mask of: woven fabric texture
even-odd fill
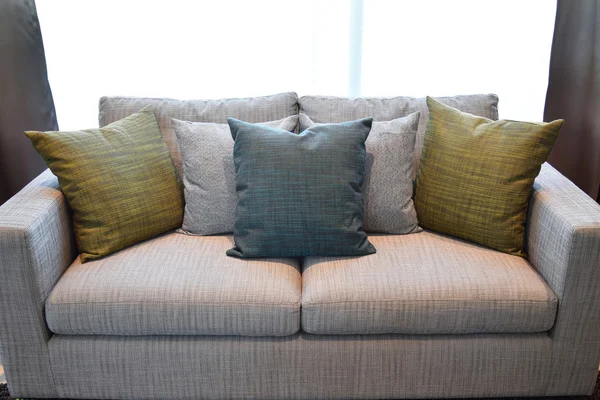
[[[413,173],[415,174],[418,168],[422,148],[425,129],[428,118],[428,109],[425,98],[417,98],[404,96],[385,98],[381,97],[363,98],[348,98],[325,96],[304,96],[299,99],[300,112],[305,114],[316,123],[335,123],[371,117],[376,121],[387,121],[406,116],[415,112],[420,112],[420,118],[413,157]],[[447,97],[435,97],[436,100],[462,111],[494,120],[498,120],[498,97],[493,94],[476,94]]]
[[[366,232],[375,232],[401,234],[420,232],[413,200],[413,158],[414,146],[419,120],[419,111],[408,116],[384,122],[374,122],[366,142],[367,159],[362,190],[364,202],[364,223],[363,227]],[[300,114],[300,132],[316,124],[305,114]]]
[[[93,263],[82,264],[77,260],[68,269],[59,281],[46,301],[46,316],[49,328],[55,333],[78,335],[104,334],[109,335],[220,335],[275,336],[289,335],[298,331],[300,322],[301,278],[297,259],[265,259],[243,260],[227,257],[224,252],[234,244],[232,238],[227,236],[199,237],[170,233],[158,238],[136,245]]]
[[[429,116],[421,161],[416,181],[415,204],[420,226],[475,242],[507,253],[524,257],[525,223],[528,204],[534,181],[550,152],[564,121],[559,120],[548,123],[534,123],[503,120],[495,121],[465,113],[428,98]]]
[[[396,335],[322,336],[301,333],[281,338],[264,338],[203,336],[145,337],[54,335],[49,344],[54,375],[60,395],[65,398],[132,399],[290,399],[393,399],[430,398],[476,398],[542,395],[546,390],[548,361],[551,355],[551,339],[546,333],[489,335]]]
[[[133,244],[181,226],[183,215],[183,192],[167,147],[160,132],[152,108],[148,107],[143,110],[103,128],[69,132],[44,132],[30,131],[25,132],[58,179],[62,190],[73,213],[74,230],[82,262],[97,259]]]
[[[559,307],[555,325],[549,333],[553,339],[553,359],[547,391],[548,395],[566,395],[573,392],[588,393],[593,389],[600,359],[600,290],[600,267],[600,206],[554,168],[546,162],[534,184],[527,226],[528,230],[527,240],[529,261],[558,295]]]
[[[552,327],[556,315],[557,297],[544,281],[524,259],[431,232],[423,232],[418,234],[370,236],[370,240],[377,249],[377,254],[360,258],[343,258],[307,257],[303,264],[302,328],[305,332],[320,334],[380,334],[384,333],[427,334],[515,333],[546,331]]]
[[[2,286],[0,293],[0,354],[6,377],[14,396],[39,398],[57,396],[50,364],[47,343],[52,334],[47,328],[44,318],[43,309],[44,300],[64,271],[76,256],[77,252],[69,210],[66,200],[60,190],[56,177],[48,169],[0,207],[0,279]]]
[[[207,123],[183,121],[173,119],[172,124],[178,139],[183,162],[183,176],[185,200],[185,208],[182,228],[185,233],[199,235],[207,235],[225,233],[232,233],[234,228],[237,197],[235,186],[236,175],[233,159],[233,152],[234,142],[228,124]],[[296,130],[298,123],[298,116],[291,116],[280,120],[267,122],[260,124],[292,132]]]
[[[99,103],[99,125],[102,127],[137,112],[148,105],[152,105],[161,131],[167,144],[178,173],[182,177],[182,159],[176,136],[172,126],[172,118],[185,121],[202,122],[225,123],[228,117],[233,117],[253,123],[278,120],[289,116],[298,114],[298,98],[296,93],[291,92],[266,96],[247,98],[239,98],[204,100],[178,100],[162,98],[102,97]]]
[[[366,164],[365,142],[371,129],[372,119],[364,119],[345,123],[320,125],[306,130],[299,135],[282,130],[248,123],[231,118],[228,119],[234,141],[234,162],[236,170],[236,187],[238,198],[234,231],[235,245],[227,254],[236,257],[299,257],[313,255],[365,255],[376,252],[362,228],[364,210],[361,190]]]
[[[3,311],[0,315],[0,342],[3,364],[15,397],[112,398],[174,399],[183,397],[224,398],[415,398],[585,395],[592,392],[598,369],[600,327],[598,289],[600,277],[597,261],[600,257],[600,207],[551,166],[545,164],[535,182],[528,225],[529,261],[558,295],[560,304],[555,325],[549,332],[522,334],[332,336],[301,334],[279,338],[263,338],[212,336],[136,336],[51,335],[45,328],[43,313],[44,290],[51,287],[76,255],[67,205],[54,176],[48,171],[0,208],[0,274],[5,285],[0,295]],[[417,238],[421,233],[402,238]]]

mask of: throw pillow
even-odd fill
[[[101,128],[67,132],[44,132],[30,131],[26,133],[51,170],[58,178],[60,186],[72,210],[76,240],[81,256],[82,263],[102,257],[128,246],[180,226],[183,214],[183,196],[173,163],[151,107],[147,107],[139,112]]]
[[[375,249],[362,229],[363,215],[363,202],[361,190],[366,162],[365,141],[369,134],[373,122],[370,118],[338,124],[327,124],[313,127],[297,134],[274,128],[251,124],[230,118],[228,122],[235,142],[233,155],[236,172],[236,188],[238,196],[234,233],[235,247],[226,253],[231,256],[244,257],[358,256],[374,253]]]
[[[415,204],[420,226],[468,240],[514,255],[525,256],[524,247],[525,222],[529,199],[534,181],[550,152],[564,121],[558,120],[548,123],[534,123],[505,120],[495,121],[465,113],[427,97],[429,114],[420,166],[417,177],[415,195]]]
[[[368,232],[376,232],[394,234],[404,234],[422,231],[419,226],[413,200],[413,154],[420,113],[416,112],[407,116],[384,122],[374,121],[366,143],[367,160],[362,190],[364,201],[364,230]],[[300,114],[300,132],[317,124],[304,114]]]
[[[183,167],[183,177],[185,200],[185,208],[182,229],[184,233],[195,235],[207,235],[233,232],[237,199],[235,184],[235,171],[233,159],[233,151],[234,143],[228,124],[193,122],[182,121],[172,118],[172,125],[177,136],[181,152]],[[288,131],[295,131],[298,123],[298,116],[294,115],[277,121],[266,122],[260,124]]]

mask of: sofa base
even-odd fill
[[[56,335],[48,342],[54,378],[58,393],[65,398],[122,399],[317,399],[418,398],[538,396],[546,395],[553,340],[545,333],[529,334],[408,336],[404,335],[336,336],[318,336],[300,332],[292,336],[265,338],[202,336],[157,336],[153,337],[77,336]]]

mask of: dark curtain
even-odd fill
[[[549,74],[549,82],[543,120],[548,121],[559,118],[565,118],[565,123],[548,161],[594,199],[598,199],[600,180],[600,0],[558,0]]]
[[[52,96],[48,81],[44,49],[34,0],[0,0],[0,205],[46,168],[45,164],[24,134],[24,130],[54,130],[58,129]]]

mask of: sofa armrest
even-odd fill
[[[69,207],[59,188],[57,178],[47,169],[22,190],[0,207],[0,281],[2,285],[0,292],[0,356],[12,396],[25,397],[48,397],[54,387],[47,347],[47,342],[52,335],[45,322],[44,311],[44,302],[49,293],[66,268],[72,263],[77,254]]]
[[[530,263],[557,294],[559,303],[555,324],[549,333],[553,341],[553,351],[548,384],[548,395],[562,395],[568,387],[571,393],[591,394],[595,384],[600,358],[600,206],[555,169],[546,162],[535,182],[530,205],[527,227],[527,244]]]

